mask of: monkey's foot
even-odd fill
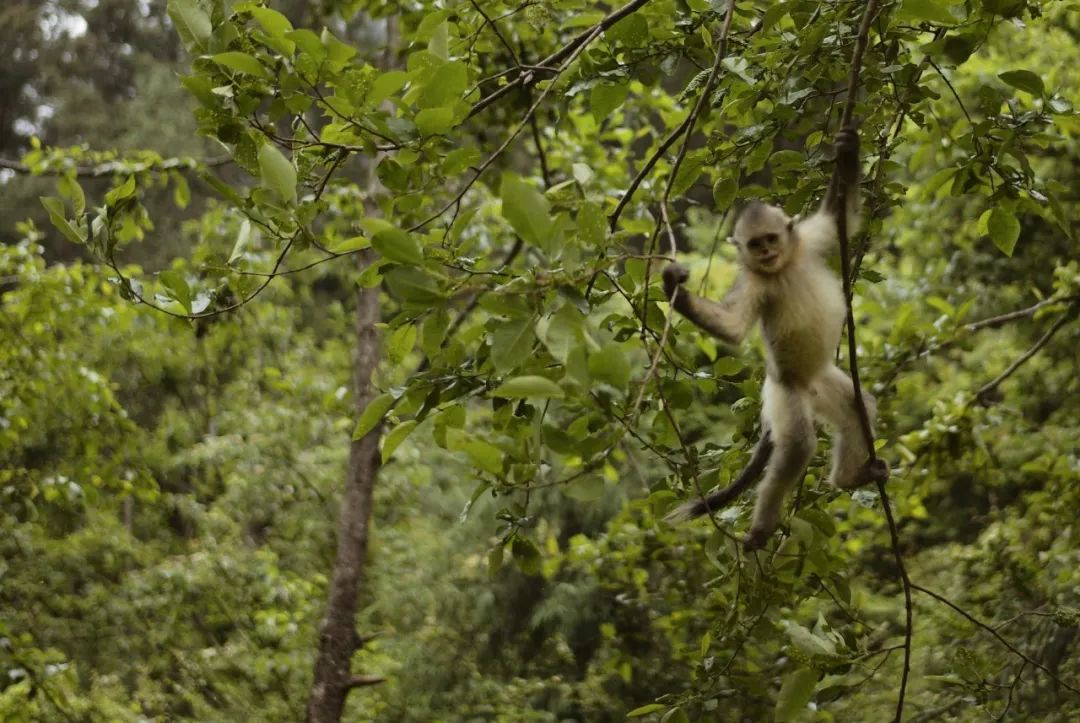
[[[743,548],[745,552],[750,552],[761,549],[765,547],[774,530],[762,527],[753,527],[746,535],[743,540]]]
[[[866,462],[861,468],[855,478],[852,488],[864,486],[873,483],[883,483],[887,481],[890,474],[890,470],[888,464],[883,460],[879,458],[875,458]]]

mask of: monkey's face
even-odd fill
[[[732,240],[738,247],[741,261],[749,269],[759,273],[772,274],[777,273],[785,267],[790,259],[793,247],[793,221],[779,208],[758,203],[749,206],[736,223]]]

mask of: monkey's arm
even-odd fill
[[[800,239],[814,250],[824,254],[831,251],[838,238],[836,220],[841,212],[840,193],[844,189],[848,237],[858,232],[861,224],[859,191],[859,138],[856,130],[850,127],[841,129],[837,135],[835,165],[826,194],[818,211],[808,218],[798,223],[797,228]]]
[[[688,269],[674,262],[664,269],[663,278],[665,293],[677,311],[703,330],[727,343],[738,344],[743,340],[756,320],[759,312],[758,300],[748,286],[738,281],[721,302],[714,302],[694,294],[683,286],[689,275]]]

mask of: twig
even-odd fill
[[[106,263],[118,276],[120,283],[132,296],[135,300],[157,311],[173,317],[189,320],[193,320],[209,318],[235,310],[247,304],[257,296],[279,275],[278,270],[294,243],[296,236],[294,235],[285,245],[279,254],[271,271],[266,275],[265,280],[248,295],[228,306],[201,313],[191,314],[179,313],[172,311],[149,300],[135,290],[130,281],[120,269],[111,253],[106,259]]]
[[[537,65],[545,68],[555,66],[568,57],[576,57],[582,47],[587,46],[595,36],[644,6],[650,0],[635,0],[604,17],[600,22],[576,36],[562,48],[543,59]],[[518,87],[528,86],[533,82],[536,74],[532,71],[521,73],[518,77],[496,90],[473,105],[465,119],[468,120]]]
[[[868,451],[869,461],[875,461],[874,437],[861,388],[857,357],[856,326],[852,309],[852,289],[847,222],[847,189],[845,184],[839,184],[837,206],[841,210],[836,216],[837,233],[840,249],[842,282],[844,289],[848,335],[849,366],[853,385],[854,403]],[[903,588],[905,600],[905,628],[903,668],[894,719],[895,723],[901,723],[910,669],[913,623],[912,584],[906,570],[901,551],[898,530],[884,480],[878,480],[877,484],[888,526],[894,558]],[[841,118],[841,128],[850,126],[853,118],[863,58],[867,46],[871,24],[877,12],[877,0],[869,0],[864,9],[853,52],[847,88],[847,95]]]
[[[964,326],[967,330],[972,332],[987,328],[997,327],[1014,320],[1033,316],[1038,310],[1046,306],[1057,303],[1061,303],[1064,300],[1060,298],[1050,298],[1039,302],[1029,307],[970,323]],[[1075,297],[1066,300],[1076,301]]]
[[[715,84],[722,61],[726,54],[729,32],[735,3],[730,1],[723,23],[714,62],[706,82],[693,108],[686,118],[676,127],[649,158],[623,194],[613,212],[609,217],[609,227],[613,232],[616,228],[619,218],[643,181],[651,172],[659,160],[676,141],[685,134],[684,140],[670,174],[663,198],[667,202],[677,172],[687,152],[691,132]]]
[[[658,344],[647,371],[641,382],[639,392],[630,412],[632,421],[637,417],[647,386],[655,373],[664,350],[673,321],[675,300],[679,292],[677,287],[669,302],[670,306]],[[662,204],[661,208],[662,218],[668,230],[669,236],[671,257],[675,256],[677,251],[666,205]],[[648,285],[646,281],[644,294],[645,298],[641,323],[646,324],[648,297]]]
[[[360,687],[367,687],[383,683],[386,679],[379,676],[365,675],[354,675],[348,680],[346,684],[349,689],[352,689]]]
[[[507,50],[516,66],[520,67],[520,62],[513,48],[507,40],[495,22],[488,16],[479,3],[475,0],[470,0],[470,2],[498,38],[502,44]]]
[[[1001,645],[1028,664],[1041,670],[1058,684],[1074,693],[1080,694],[1080,689],[1068,684],[1062,680],[1043,664],[1033,659],[1021,651],[999,634],[995,628],[977,619],[960,607],[943,596],[919,585],[913,583],[911,587],[939,601],[955,611],[971,623],[992,635]]]
[[[1027,665],[1027,661],[1023,662],[1008,689],[1008,694],[1005,707],[1002,711],[995,719],[999,721],[1004,720],[1012,705],[1014,692],[1021,679],[1023,673]]]
[[[202,167],[218,167],[232,162],[232,157],[226,156],[201,161],[191,158],[175,158],[165,159],[158,163],[142,160],[121,160],[107,161],[97,165],[85,166],[55,166],[49,165],[38,171],[18,161],[0,158],[0,169],[9,170],[21,175],[44,176],[64,176],[73,170],[76,177],[97,178],[122,173],[127,174],[151,171],[186,170],[195,171]]]
[[[448,210],[460,202],[485,171],[502,155],[530,120],[555,85],[555,80],[602,31],[601,24],[597,24],[590,34],[569,56],[558,69],[548,86],[541,92],[539,96],[531,105],[520,122],[515,127],[506,139],[475,171],[473,176],[450,201],[434,214],[409,228],[410,232],[418,231],[432,221],[440,217]],[[513,87],[512,83],[503,88]]]
[[[1003,372],[978,390],[975,395],[975,400],[984,400],[987,395],[994,390],[1004,381],[1019,369],[1023,364],[1029,360],[1050,341],[1060,328],[1073,318],[1074,304],[1067,312],[1061,315],[1045,334],[1022,355],[1018,358]]]

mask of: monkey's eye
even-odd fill
[[[778,240],[778,235],[774,233],[768,233],[753,237],[748,243],[748,246],[755,251],[766,247],[775,245]]]

